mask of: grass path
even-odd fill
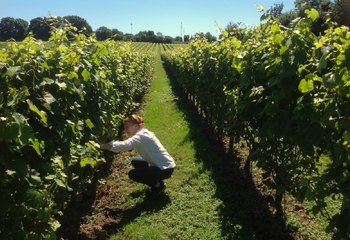
[[[172,177],[166,180],[167,189],[164,194],[153,200],[144,199],[148,187],[128,180],[127,173],[130,169],[130,159],[137,152],[127,152],[117,155],[110,168],[110,172],[106,172],[107,176],[97,183],[96,194],[91,201],[85,201],[84,205],[72,206],[76,221],[66,215],[68,226],[63,228],[64,239],[98,239],[127,240],[159,240],[178,239],[182,240],[255,239],[289,239],[281,237],[281,229],[275,221],[251,180],[251,176],[246,176],[233,157],[228,160],[221,150],[218,144],[209,140],[206,129],[188,104],[182,100],[181,94],[176,87],[172,85],[162,65],[160,54],[161,48],[158,45],[155,60],[155,76],[145,100],[145,104],[140,113],[145,119],[146,127],[155,133],[167,150],[175,159],[177,166]]]
[[[186,120],[184,114],[178,107],[176,102],[177,100],[172,91],[169,80],[162,65],[160,58],[160,54],[156,55],[155,76],[146,99],[146,104],[142,114],[145,118],[145,123],[147,128],[155,133],[166,148],[176,161],[177,167],[172,177],[166,181],[167,186],[166,194],[150,204],[155,208],[148,206],[148,210],[142,213],[123,227],[119,232],[111,237],[111,239],[224,239],[221,229],[221,220],[218,212],[221,207],[222,202],[215,197],[216,187],[208,171],[206,171],[201,163],[200,159],[196,159],[196,151],[193,143],[189,137],[190,128],[189,124]],[[140,186],[135,186],[135,191],[140,190]],[[143,201],[142,197],[137,200]]]

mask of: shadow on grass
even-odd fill
[[[135,205],[125,209],[105,209],[105,214],[117,221],[113,222],[107,223],[103,225],[101,230],[97,232],[93,239],[103,240],[108,238],[108,236],[115,234],[119,231],[122,231],[123,227],[125,226],[140,216],[144,213],[151,214],[162,209],[170,202],[170,198],[164,193],[154,199],[149,199],[145,198],[144,200],[139,202]],[[133,193],[132,192],[131,196],[138,198],[145,193],[142,191],[137,191]],[[84,239],[91,239],[85,237]]]
[[[167,205],[170,203],[170,199],[168,195],[164,193],[161,194],[161,195],[156,198],[152,199],[148,199],[146,198],[142,201],[138,202],[136,205],[132,206],[129,208],[121,210],[122,211],[117,210],[113,212],[113,210],[110,211],[111,216],[115,216],[116,217],[121,216],[120,221],[117,223],[105,226],[104,229],[111,229],[110,233],[115,232],[116,232],[122,229],[123,227],[124,226],[128,224],[141,215],[142,213],[151,214],[162,209]]]
[[[81,240],[93,239],[100,240],[108,239],[108,236],[114,234],[123,229],[123,227],[131,222],[142,214],[144,213],[151,214],[162,209],[170,202],[170,197],[165,193],[163,193],[157,197],[153,199],[145,198],[134,205],[128,208],[122,209],[117,207],[115,208],[107,208],[101,209],[105,218],[110,218],[115,220],[113,221],[107,221],[104,223],[96,223],[96,227],[99,229],[93,229],[95,230],[91,236],[88,236],[78,231],[79,230],[80,223],[71,215],[67,217],[74,218],[69,221],[72,225],[70,227],[66,227],[65,230],[69,229],[69,232],[61,232],[61,237],[64,237],[64,239]],[[136,199],[141,198],[144,194],[144,190],[134,191],[136,192],[131,193],[131,197]],[[87,208],[80,207],[84,214],[90,210]],[[84,202],[87,206],[91,206],[91,202]],[[74,212],[72,208],[70,212]]]
[[[270,210],[265,198],[255,186],[251,175],[246,173],[241,166],[243,160],[238,153],[233,156],[229,156],[223,148],[223,144],[214,139],[213,134],[203,122],[192,105],[188,101],[181,88],[174,80],[167,71],[171,84],[179,110],[183,112],[186,119],[189,124],[190,131],[187,137],[184,141],[193,141],[197,159],[203,163],[205,169],[210,171],[217,188],[216,195],[223,203],[219,212],[221,220],[221,225],[222,235],[227,239],[293,239],[291,235],[285,228],[285,222],[281,219],[277,219]]]

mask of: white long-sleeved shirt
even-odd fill
[[[111,151],[116,152],[127,151],[132,149],[136,149],[142,157],[144,161],[148,162],[151,166],[157,166],[162,170],[170,168],[174,168],[176,165],[174,160],[169,154],[157,138],[154,133],[144,128],[140,128],[135,135],[123,141],[112,141],[109,143],[111,146]]]

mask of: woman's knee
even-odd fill
[[[161,171],[161,178],[162,180],[167,179],[171,177],[174,171],[174,168],[170,168],[172,169],[166,169]]]

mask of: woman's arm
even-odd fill
[[[99,146],[100,144],[100,149],[103,150],[110,150],[112,146],[110,145],[112,144],[106,143],[100,143]]]
[[[140,137],[136,135],[134,135],[134,136],[126,140],[122,141],[111,141],[108,143],[104,144],[100,144],[100,149],[104,150],[108,150],[113,152],[117,152],[128,151],[134,149],[140,142]]]

